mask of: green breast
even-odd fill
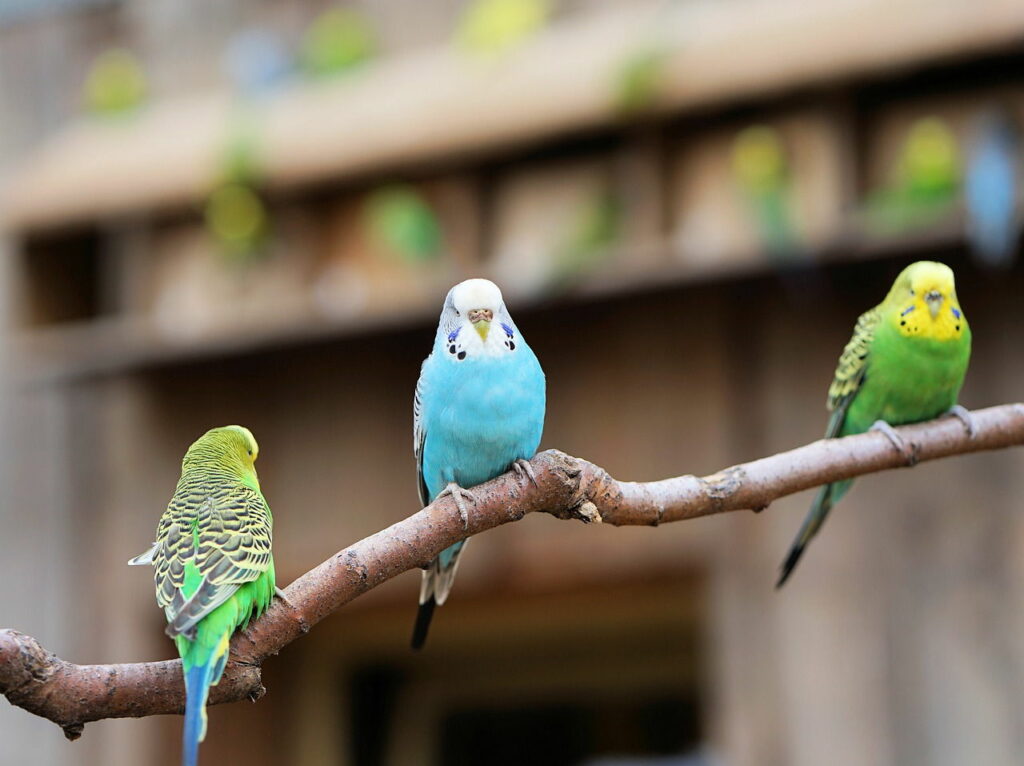
[[[970,355],[971,335],[968,327],[960,338],[942,341],[929,338],[903,336],[884,319],[878,328],[870,349],[865,379],[848,410],[841,434],[846,435],[865,432],[877,420],[881,419],[893,425],[921,422],[937,417],[955,404],[964,380]]]

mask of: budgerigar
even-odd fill
[[[1019,193],[1020,141],[1017,127],[1007,113],[994,110],[984,114],[979,121],[970,149],[964,183],[964,197],[967,216],[968,237],[974,253],[982,262],[991,267],[1002,267],[1011,265],[1017,250],[1020,224],[1017,210]]]
[[[842,353],[829,391],[828,406],[832,412],[825,436],[830,438],[862,433],[871,429],[883,431],[903,453],[909,449],[891,426],[927,421],[947,412],[960,418],[971,434],[974,428],[969,412],[956,403],[967,370],[971,346],[971,332],[956,295],[953,271],[944,264],[922,261],[904,268],[883,302],[859,317],[853,336]],[[853,480],[844,480],[821,487],[784,563],[776,587],[784,584],[813,536],[818,532],[832,506],[849,490]]]
[[[196,766],[199,743],[206,734],[206,701],[209,688],[219,682],[228,657],[230,635],[266,610],[275,593],[275,572],[271,551],[272,515],[261,492],[254,465],[259,448],[249,429],[236,425],[212,429],[190,446],[182,462],[181,478],[157,529],[157,540],[148,551],[128,562],[133,565],[152,564],[155,568],[156,597],[168,620],[167,634],[174,639],[183,664],[186,698],[182,761],[185,766]]]
[[[469,279],[452,288],[445,299],[433,347],[425,361],[416,387],[414,405],[414,451],[417,464],[420,499],[424,505],[447,493],[453,497],[466,523],[466,502],[474,502],[473,494],[465,490],[514,468],[525,481],[534,478],[527,460],[535,454],[541,437],[545,410],[545,378],[538,360],[517,329],[506,308],[499,287],[486,279]],[[446,602],[465,541],[460,541],[441,552],[423,573],[418,612],[412,639],[413,649],[423,646],[435,606]]]
[[[789,196],[791,183],[791,174],[782,136],[777,130],[766,125],[755,125],[742,130],[735,138],[732,150],[732,162],[735,179],[755,224],[760,241],[770,256],[783,260],[796,254],[797,242]]]

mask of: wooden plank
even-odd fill
[[[639,4],[592,14],[553,27],[505,58],[481,62],[444,48],[381,60],[354,77],[296,87],[255,108],[267,186],[282,189],[363,175],[399,172],[417,165],[483,155],[577,131],[615,125],[622,120],[615,98],[616,78],[633,55],[655,49],[665,52],[653,113],[666,114],[821,83],[865,77],[924,62],[979,54],[1015,44],[1024,36],[1024,4],[1008,0],[969,3],[921,0],[849,0],[812,4],[797,0],[765,2]],[[154,105],[132,122],[77,122],[46,143],[10,177],[0,201],[0,225],[15,231],[114,217],[191,203],[205,195],[218,169],[232,117],[231,99],[217,94]]]

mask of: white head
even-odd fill
[[[515,351],[519,339],[517,330],[504,304],[500,289],[490,280],[475,278],[459,283],[449,291],[442,310],[438,331],[438,340],[443,343],[445,355],[456,361],[479,356],[498,356]]]

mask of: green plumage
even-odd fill
[[[904,269],[883,302],[859,317],[854,333],[840,358],[829,392],[828,407],[832,412],[825,435],[827,439],[866,432],[879,420],[894,426],[930,420],[954,408],[966,374],[971,348],[971,331],[956,296],[953,273],[946,265],[930,262],[918,262]],[[853,480],[846,480],[821,487],[782,567],[777,587],[786,581],[808,543],[819,530],[832,506],[849,490]]]
[[[157,603],[164,609],[168,622],[167,633],[174,639],[183,662],[187,695],[183,762],[189,766],[195,763],[196,749],[206,730],[205,702],[209,687],[218,682],[226,662],[230,635],[267,609],[275,593],[275,572],[271,553],[272,515],[259,487],[254,464],[259,449],[251,433],[238,425],[212,429],[191,446],[183,459],[181,478],[157,529],[157,539],[152,549],[129,563],[154,565]]]

